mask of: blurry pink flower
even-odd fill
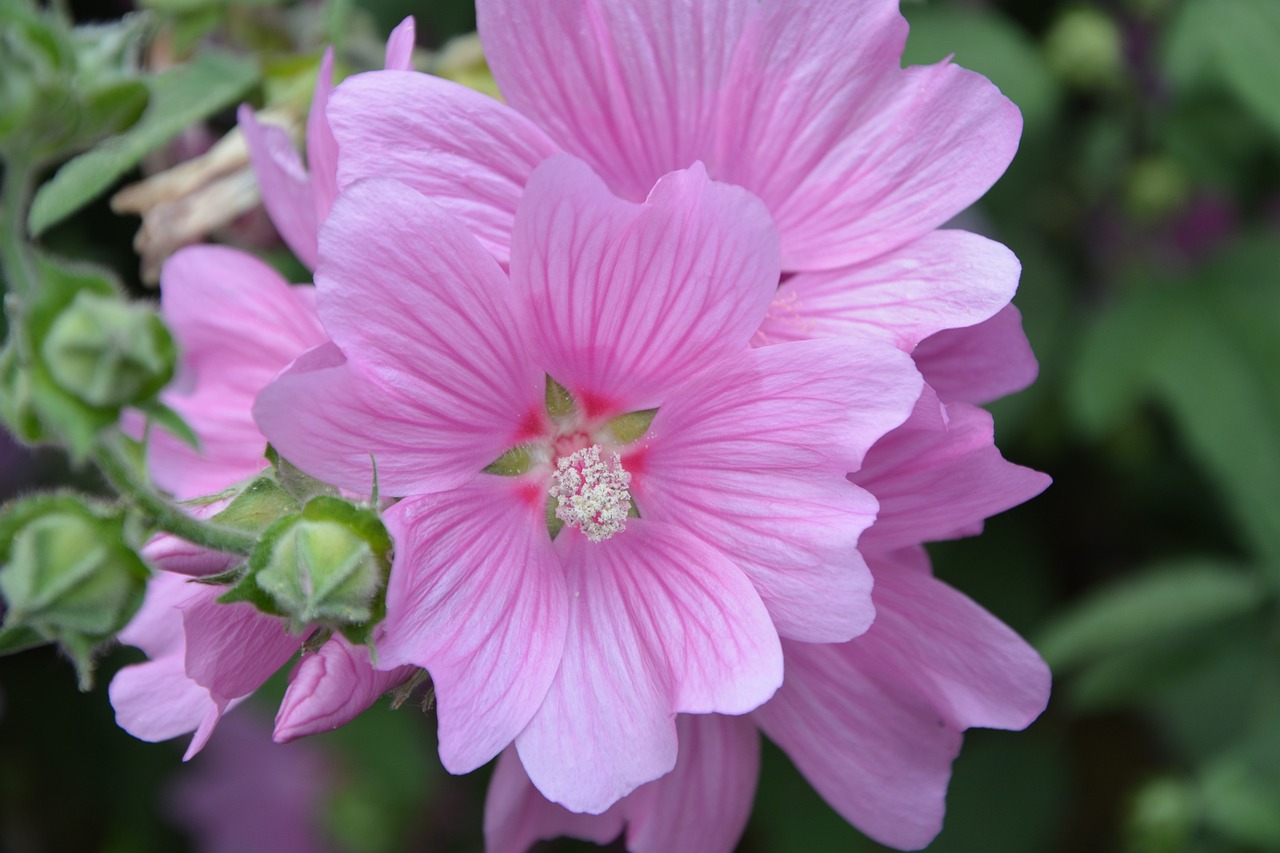
[[[238,121],[247,141],[251,161],[258,180],[264,206],[284,241],[306,267],[314,270],[317,259],[317,237],[319,225],[324,222],[337,194],[338,146],[325,113],[332,89],[333,50],[329,47],[322,58],[308,116],[305,141],[306,167],[302,162],[287,131],[281,127],[261,124],[249,105],[242,105],[237,113]],[[415,41],[415,22],[410,16],[400,23],[389,36],[385,51],[385,69],[406,71],[412,69],[412,53]]]
[[[875,501],[845,478],[873,442],[908,416],[922,385],[908,357],[878,342],[808,341],[752,350],[748,344],[776,292],[778,237],[764,206],[742,189],[710,181],[701,166],[662,177],[642,205],[617,199],[583,163],[561,154],[535,169],[516,217],[508,278],[483,246],[438,207],[399,182],[369,180],[341,193],[322,232],[317,282],[320,315],[335,344],[311,350],[259,396],[254,415],[276,448],[311,475],[351,489],[370,482],[372,454],[384,493],[406,497],[385,513],[396,547],[380,660],[428,668],[436,688],[442,762],[453,772],[470,772],[513,742],[540,791],[577,811],[598,811],[676,764],[676,712],[744,714],[767,699],[782,680],[779,635],[818,643],[849,640],[870,625],[869,576],[856,551],[857,538],[875,517]]]
[[[338,768],[332,765],[323,751],[313,745],[292,745],[287,748],[272,747],[269,730],[251,713],[238,715],[227,722],[223,736],[209,748],[199,761],[178,770],[168,794],[167,811],[191,836],[198,853],[252,853],[259,850],[274,853],[325,853],[335,848],[325,842],[322,830],[325,801],[339,782]]]
[[[977,234],[937,228],[982,195],[1006,168],[1017,146],[1022,124],[1017,108],[982,76],[948,63],[903,69],[900,64],[907,28],[895,0],[810,0],[784,3],[753,0],[661,0],[640,4],[571,0],[478,0],[477,13],[484,50],[509,106],[453,83],[426,75],[387,71],[353,76],[335,91],[327,113],[340,148],[338,187],[369,177],[393,178],[414,187],[463,220],[502,263],[509,257],[517,202],[535,166],[559,149],[583,158],[619,196],[641,201],[661,175],[701,161],[713,179],[743,186],[765,202],[781,233],[783,280],[756,342],[835,336],[876,336],[909,351],[940,330],[966,340],[956,353],[997,353],[1002,369],[977,388],[946,382],[947,398],[978,403],[1026,386],[1036,374],[1034,359],[1011,308],[1001,322],[985,323],[1008,305],[1018,284],[1019,264],[1006,248]],[[977,377],[981,360],[963,375]]]
[[[489,853],[523,853],[534,841],[566,835],[606,844],[626,831],[627,849],[633,853],[715,853],[734,849],[750,813],[759,763],[757,726],[785,751],[828,803],[845,818],[880,843],[904,849],[924,848],[941,829],[951,765],[966,727],[1024,728],[1044,709],[1049,693],[1049,671],[1037,654],[1017,635],[963,595],[932,577],[926,555],[915,543],[977,533],[984,518],[1034,496],[1048,484],[1048,477],[1002,460],[992,443],[990,415],[962,403],[941,407],[927,390],[910,419],[875,445],[854,479],[881,499],[881,516],[858,544],[875,576],[876,620],[867,633],[842,645],[783,642],[787,679],[772,699],[746,718],[679,716],[681,751],[674,772],[640,788],[599,816],[575,814],[547,801],[530,782],[513,749],[500,758],[486,805],[485,834]]]
[[[198,451],[162,431],[153,430],[148,440],[148,467],[155,482],[183,500],[220,492],[258,474],[266,467],[265,442],[249,412],[259,389],[303,351],[327,340],[315,314],[313,288],[290,286],[265,263],[228,247],[203,246],[184,249],[171,258],[162,270],[162,314],[180,348],[180,376],[161,398],[189,424],[202,442]],[[287,635],[283,622],[244,604],[220,605],[213,601],[225,588],[185,582],[190,578],[228,570],[238,559],[233,555],[210,551],[164,533],[147,544],[143,555],[163,570],[151,580],[144,607],[120,636],[121,641],[142,648],[151,660],[119,671],[109,690],[119,724],[137,738],[159,742],[195,730],[187,758],[201,750],[223,713],[256,689],[299,650],[305,637]],[[412,673],[407,668],[375,673],[366,649],[355,650],[338,636],[296,666],[277,721],[277,739],[283,741],[343,724]],[[194,511],[207,516],[222,506],[218,503]]]

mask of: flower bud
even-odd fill
[[[83,289],[56,318],[42,343],[41,353],[55,382],[69,393],[92,406],[121,406],[144,401],[159,391],[174,373],[175,351],[171,336],[155,313],[146,306]]]
[[[1124,59],[1121,33],[1115,21],[1105,12],[1088,8],[1076,8],[1063,13],[1054,24],[1046,38],[1046,50],[1049,66],[1068,84],[1083,90],[1104,90],[1118,85],[1124,75]]]
[[[267,528],[249,563],[253,580],[270,598],[273,604],[299,626],[319,623],[333,627],[363,625],[381,618],[383,607],[381,596],[389,571],[390,538],[374,511],[359,508],[339,499],[325,496],[312,499],[300,514],[287,517]]]
[[[82,687],[88,685],[93,647],[111,637],[126,624],[141,605],[149,572],[144,562],[125,544],[124,517],[117,513],[97,511],[69,496],[35,498],[10,507],[0,518],[0,591],[7,605],[3,632],[9,640],[24,636],[61,643],[80,671]]]

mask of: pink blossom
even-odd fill
[[[513,742],[540,791],[575,810],[598,812],[676,764],[676,713],[746,713],[771,696],[782,680],[779,635],[805,641],[843,642],[865,631],[872,619],[867,572],[855,544],[876,513],[874,499],[845,478],[876,439],[904,420],[921,392],[920,379],[906,355],[875,341],[804,341],[753,350],[749,344],[772,300],[779,274],[778,236],[764,205],[740,188],[710,181],[701,165],[662,177],[642,205],[620,200],[580,161],[558,154],[533,171],[515,219],[508,278],[486,249],[445,211],[399,182],[369,179],[341,193],[320,236],[319,313],[334,343],[311,350],[259,396],[254,416],[275,447],[310,474],[348,489],[367,486],[373,456],[384,493],[405,497],[385,514],[396,544],[381,664],[425,666],[436,685],[442,762],[454,773],[474,770]],[[657,408],[644,435],[620,439],[614,418]],[[616,497],[639,512],[621,522],[604,510]],[[568,512],[575,500],[598,511]]]
[[[281,236],[302,263],[313,270],[316,264],[318,227],[325,220],[337,194],[338,146],[326,116],[326,109],[332,89],[333,50],[329,47],[322,58],[307,121],[305,145],[307,166],[303,165],[288,133],[284,128],[260,123],[252,109],[243,104],[236,115],[248,145],[251,161],[258,180],[264,205]],[[405,71],[411,69],[415,32],[414,19],[410,17],[401,22],[390,35],[385,50],[385,69]]]
[[[1005,362],[1000,390],[1017,390],[1035,376],[1035,362],[1016,321],[979,326],[1010,303],[1020,268],[1008,249],[976,234],[937,228],[982,195],[1006,168],[1016,148],[1022,125],[1019,111],[985,78],[949,63],[903,69],[900,65],[907,27],[895,0],[816,0],[788,3],[724,0],[611,4],[588,0],[479,0],[476,11],[486,55],[509,106],[438,77],[390,71],[357,75],[336,89],[327,112],[340,148],[338,186],[369,177],[396,178],[428,196],[465,222],[502,263],[509,257],[516,206],[533,169],[555,150],[565,150],[587,161],[620,196],[641,201],[661,175],[702,161],[713,179],[738,184],[764,200],[781,233],[783,283],[761,328],[757,343],[822,336],[877,336],[909,351],[938,331],[979,340],[956,347],[958,353],[998,351]],[[994,389],[937,382],[948,398],[982,403]]]
[[[578,815],[548,801],[531,783],[514,749],[502,754],[486,805],[485,831],[489,853],[521,853],[537,840],[566,835],[606,844],[624,832],[631,853],[712,853],[732,850],[745,827],[759,763],[756,726],[777,743],[834,809],[878,842],[907,850],[927,846],[941,827],[951,763],[959,751],[962,731],[970,726],[1022,729],[1042,711],[1048,698],[1049,672],[1036,653],[1012,631],[960,593],[932,577],[926,555],[914,542],[977,533],[984,518],[1034,496],[1048,483],[1045,475],[1005,462],[992,445],[990,416],[958,402],[941,408],[927,389],[911,418],[876,444],[853,480],[870,489],[881,501],[881,517],[858,544],[875,576],[876,620],[866,634],[842,644],[812,644],[783,640],[787,679],[772,699],[746,718],[680,716],[681,752],[673,772],[640,788],[601,815]]]

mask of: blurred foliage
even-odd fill
[[[1020,106],[1026,123],[1020,153],[1008,173],[960,224],[1009,244],[1025,266],[1017,302],[1042,366],[1033,388],[993,405],[1000,446],[1009,459],[1047,471],[1057,480],[1044,496],[989,523],[986,536],[931,548],[939,573],[1034,641],[1056,670],[1056,692],[1048,713],[1026,733],[972,732],[955,767],[948,821],[931,851],[1186,853],[1280,851],[1280,145],[1280,3],[1275,0],[933,0],[906,2],[909,63],[952,60],[987,75]],[[0,144],[42,145],[39,160],[53,166],[110,134],[108,144],[66,162],[38,196],[30,225],[51,249],[110,265],[137,290],[137,257],[127,248],[128,232],[97,197],[198,121],[225,130],[238,98],[302,110],[323,44],[334,42],[346,70],[379,65],[380,38],[407,13],[417,17],[420,47],[434,48],[475,26],[467,0],[143,0],[150,55],[138,58],[139,18],[102,26],[99,51],[21,15],[12,0],[0,0],[5,66],[0,95],[20,72],[40,80],[44,124],[0,118]],[[79,698],[64,667],[48,650],[0,660],[0,850],[180,850],[181,830],[161,807],[165,787],[200,765],[179,766],[177,746],[137,743],[114,726],[104,690]],[[433,716],[410,703],[397,711],[378,706],[347,728],[314,739],[344,768],[323,817],[341,850],[479,850],[484,774],[448,778],[433,757]],[[879,850],[830,811],[777,750],[769,747],[744,851]],[[9,497],[26,483],[68,482],[65,461],[45,454],[0,487]],[[101,681],[138,654],[127,649],[104,661]],[[221,46],[174,71],[162,69],[212,41]],[[250,703],[269,710],[284,689],[278,683]],[[85,20],[101,15],[101,4],[72,3]],[[40,134],[13,143],[18,124]],[[19,29],[31,50],[11,50]],[[553,849],[595,849],[561,841]]]

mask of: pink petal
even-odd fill
[[[182,249],[166,262],[161,275],[162,313],[178,344],[185,385],[166,390],[161,399],[183,417],[202,441],[198,452],[163,431],[155,431],[148,444],[149,468],[157,484],[184,500],[217,492],[262,470],[267,464],[263,456],[266,442],[254,424],[250,412],[255,396],[279,370],[311,346],[326,340],[315,313],[312,288],[290,287],[274,270],[248,254],[219,246],[199,246]]]
[[[157,572],[149,579],[142,606],[126,626],[116,635],[120,642],[142,649],[149,658],[156,658],[183,649],[185,645],[181,612],[179,606],[200,593],[203,585],[191,584],[186,577],[165,572]]]
[[[412,55],[416,40],[415,22],[413,16],[408,16],[392,30],[386,45],[384,67],[389,70],[413,71]]]
[[[589,161],[618,193],[637,200],[660,175],[703,160],[715,178],[744,186],[766,201],[783,235],[783,266],[788,270],[845,266],[876,256],[926,234],[979,197],[1003,171],[1015,149],[1022,124],[1017,109],[983,78],[950,65],[899,69],[907,28],[895,2],[850,3],[845,0],[821,0],[803,5],[716,0],[700,3],[611,4],[580,0],[527,3],[516,0],[482,0],[477,5],[479,27],[493,72],[510,104],[542,125],[564,149]]]
[[[411,667],[399,667],[385,672],[373,669],[368,648],[352,645],[337,634],[313,654],[304,655],[290,675],[289,684],[275,720],[274,741],[284,743],[303,736],[333,730],[349,722],[371,705],[381,696],[410,678],[415,670]]]
[[[942,331],[921,342],[914,353],[917,364],[929,385],[946,401],[956,400],[980,405],[1021,390],[1031,384],[1038,372],[1038,364],[1022,329],[1021,316],[1016,307],[1010,304],[990,319],[969,328]]]
[[[734,849],[746,825],[752,804],[759,768],[759,739],[754,724],[748,718],[717,715],[680,715],[676,722],[681,746],[674,771],[644,785],[600,815],[574,813],[545,799],[534,787],[512,749],[501,756],[490,787],[485,810],[486,849],[491,853],[524,853],[535,841],[565,836],[606,844],[619,836],[627,823],[627,850],[636,853],[726,853]]]
[[[222,587],[208,586],[204,591],[180,605],[186,638],[185,665],[186,674],[193,681],[207,689],[214,702],[223,708],[229,701],[246,696],[258,688],[297,652],[303,639],[287,633],[283,619],[265,615],[247,603],[221,604],[214,600],[226,590]]]
[[[288,132],[282,128],[259,123],[252,109],[242,104],[237,114],[239,126],[244,134],[265,207],[281,237],[304,265],[313,269],[317,261],[317,228],[315,196],[310,177],[302,164]]]
[[[739,351],[757,330],[775,292],[779,275],[776,232],[765,208],[743,190],[709,181],[701,165],[661,178],[643,206],[617,199],[584,163],[559,154],[540,166],[530,181],[517,218],[511,263],[512,282],[523,303],[524,317],[548,374],[577,394],[617,400],[623,409],[639,409],[657,402],[663,390],[690,377],[707,361]]]
[[[148,742],[163,741],[195,730],[210,712],[216,712],[216,707],[207,690],[186,677],[181,650],[143,663],[124,667],[113,677],[108,691],[118,725],[135,737]]]
[[[1020,266],[1015,256],[1001,244],[961,231],[936,231],[900,249],[854,266],[832,270],[799,273],[784,280],[756,340],[763,343],[849,335],[883,339],[910,353],[922,339],[942,330],[973,325],[987,319],[1008,304],[1016,289]]]
[[[630,521],[625,532],[596,544],[567,527],[556,541],[564,559],[571,596],[568,634],[561,666],[542,706],[516,742],[524,766],[542,794],[574,811],[601,812],[633,789],[672,770],[677,754],[676,712],[741,714],[768,700],[781,681],[781,656],[776,634],[761,601],[741,572],[719,553],[674,526],[641,519]]]
[[[753,714],[765,733],[788,754],[799,770],[838,813],[876,841],[901,849],[919,849],[927,845],[941,828],[951,764],[961,745],[961,736],[909,683],[874,669],[864,669],[865,657],[857,653],[862,638],[843,645],[821,645],[785,642],[786,682],[774,699]]]
[[[874,615],[869,598],[871,579],[857,552],[858,537],[876,516],[876,501],[865,490],[847,487],[845,473],[858,468],[868,447],[908,415],[922,385],[907,355],[882,343],[828,339],[790,343],[749,351],[715,366],[671,394],[658,411],[642,448],[624,461],[633,475],[633,491],[642,517],[679,524],[730,557],[751,579],[782,635],[812,641],[844,641],[866,630]]]
[[[385,513],[384,519],[396,543],[396,554],[388,592],[385,636],[379,643],[380,667],[409,664],[426,668],[432,676],[438,710],[441,761],[451,773],[467,773],[490,760],[515,739],[541,704],[561,659],[567,620],[567,596],[563,575],[545,525],[545,497],[536,486],[531,497],[524,482],[482,474],[475,482],[453,492],[401,501]]]
[[[330,334],[352,363],[336,371],[341,355],[332,350],[316,350],[260,395],[254,412],[259,426],[284,456],[314,476],[365,493],[371,480],[369,454],[375,454],[384,491],[396,495],[440,491],[463,484],[511,447],[543,428],[545,375],[526,355],[510,303],[512,290],[498,265],[468,233],[419,194],[393,181],[370,181],[349,187],[337,201],[323,231],[317,280],[320,313]]]
[[[863,536],[859,548],[864,553],[888,551],[915,544],[978,533],[985,518],[1022,503],[1044,490],[1051,481],[1047,475],[1005,461],[994,444],[992,417],[987,412],[960,402],[946,406],[946,422],[928,422],[917,416],[881,439],[869,452],[861,470],[849,478],[875,495],[881,506],[876,524]],[[931,394],[921,398],[924,406]]]
[[[501,263],[508,261],[515,210],[525,185],[537,164],[558,149],[537,126],[498,101],[453,82],[421,74],[386,71],[355,75],[335,91],[327,114],[343,154],[338,176],[341,187],[371,176],[400,180],[427,196],[467,227]]]
[[[955,730],[976,726],[1015,730],[1025,728],[1044,710],[1049,697],[1051,677],[1048,668],[1036,652],[1012,630],[961,593],[926,573],[899,565],[896,557],[874,558],[876,621],[870,632],[850,645],[859,668],[912,685]]]
[[[513,746],[500,755],[491,780],[486,798],[484,819],[485,847],[487,853],[525,853],[538,841],[566,836],[600,844],[607,844],[622,834],[625,823],[625,799],[599,815],[575,813],[547,800],[531,782]]]
[[[314,194],[315,222],[319,224],[325,221],[337,196],[338,144],[330,127],[326,112],[330,94],[333,88],[333,50],[331,46],[325,51],[319,69],[307,121],[306,138],[307,162]]]
[[[143,548],[141,555],[148,561],[166,572],[193,577],[200,577],[225,572],[244,559],[240,556],[212,550],[193,544],[169,534],[159,534],[151,539]]]

